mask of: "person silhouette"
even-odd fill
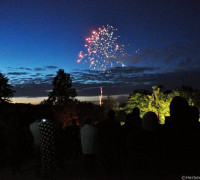
[[[156,171],[158,166],[159,152],[158,146],[160,142],[159,135],[160,137],[160,127],[158,117],[154,112],[150,111],[146,113],[145,113],[142,119],[142,128],[132,132],[128,137],[127,140],[127,146],[128,150],[129,160],[128,166],[129,172],[130,172],[134,173],[129,175],[134,177],[131,177],[145,179],[148,177],[151,177],[152,175],[156,175]]]
[[[164,146],[165,158],[166,170],[168,174],[170,174],[174,178],[179,176],[183,174],[194,174],[199,172],[199,162],[200,158],[199,156],[200,146],[199,148],[200,135],[198,130],[194,128],[194,115],[196,118],[196,115],[192,114],[193,110],[189,106],[187,100],[179,96],[175,96],[172,100],[170,104],[170,117],[171,119],[170,124],[167,125],[164,130]]]
[[[41,138],[39,128],[39,124],[40,126],[41,121],[40,119],[36,119],[33,123],[30,124],[29,128],[31,133],[33,137],[33,147],[34,151],[35,165],[35,172],[37,177],[40,176],[41,170]]]
[[[194,128],[199,128],[199,111],[197,107],[195,106],[190,106],[189,108],[191,120],[193,122],[191,122]]]
[[[20,123],[19,118],[15,115],[14,114],[9,116],[9,126],[7,129],[8,148],[8,152],[10,159],[11,163],[12,173],[15,174],[19,172],[21,167],[22,162],[24,154],[23,155],[24,147],[24,143],[25,145],[24,139],[23,128]]]
[[[51,171],[55,170],[55,144],[56,132],[56,128],[54,124],[51,119],[43,119],[39,126],[39,129],[41,137],[41,172],[43,176],[48,176]]]
[[[136,108],[133,108],[132,112],[126,115],[126,118],[125,123],[122,127],[122,140],[123,138],[122,145],[122,156],[124,171],[126,171],[128,165],[128,161],[130,157],[129,156],[127,146],[127,140],[130,134],[132,134],[141,129],[141,121],[142,121],[140,117],[140,109],[138,107],[134,107]]]
[[[121,163],[121,127],[119,123],[115,121],[115,111],[111,109],[111,110],[108,111],[107,115],[107,119],[103,122],[99,123],[98,128],[98,136],[99,152],[101,155],[102,163],[104,168],[105,176],[107,176],[107,178],[111,178],[112,176],[117,177],[121,173],[119,169],[120,169]]]
[[[86,177],[94,179],[95,169],[95,161],[96,147],[97,129],[92,123],[93,120],[90,118],[86,118],[84,122],[85,122],[84,126],[81,128],[80,132],[81,144],[84,161],[84,165],[86,176]]]
[[[79,155],[80,155],[81,151],[80,136],[80,128],[77,124],[77,120],[76,119],[72,119],[72,125],[69,126],[65,128],[65,133],[67,141],[66,143],[68,154],[69,155],[71,160],[77,160]]]

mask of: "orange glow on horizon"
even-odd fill
[[[47,97],[15,97],[11,99],[12,101],[12,103],[21,103],[30,104],[28,103],[36,105],[37,104],[41,104],[39,103],[45,99],[47,99]],[[98,104],[99,106],[99,96],[77,96],[77,99],[80,101],[84,101],[93,102],[94,104]],[[114,95],[111,97],[116,98],[120,96],[127,96],[128,98],[128,94],[123,94],[121,95]]]

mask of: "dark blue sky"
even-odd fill
[[[139,88],[149,88],[153,85],[161,83],[169,89],[178,85],[189,85],[200,89],[200,69],[200,1],[196,0],[118,0],[95,0],[97,1],[86,0],[0,0],[0,71],[10,78],[11,82],[15,87],[17,91],[16,96],[21,97],[33,97],[46,96],[51,88],[50,83],[59,68],[63,69],[72,76],[74,85],[77,89],[80,96],[97,96],[99,93],[99,86],[103,85],[104,93],[116,95],[129,94],[133,90]],[[89,70],[88,67],[77,63],[78,53],[84,49],[85,38],[90,36],[92,30],[96,30],[103,25],[111,25],[118,29],[121,43],[125,45],[125,50],[130,56],[126,67],[113,69],[113,73],[107,75]],[[134,52],[139,49],[139,53]],[[193,77],[193,81],[189,80]]]

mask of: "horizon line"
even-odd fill
[[[48,96],[38,97],[27,97],[23,96],[25,97],[15,97],[11,98],[12,103],[19,103],[32,104],[37,105],[35,104],[40,104],[40,102],[48,98]],[[85,102],[83,101],[90,102],[91,102],[95,104],[98,102],[99,102],[99,96],[77,96],[76,99],[78,99],[80,101]],[[110,95],[110,97],[114,98],[114,99],[122,96],[123,97],[127,97],[130,95],[128,94],[121,94],[117,95]],[[105,96],[103,96],[103,98],[107,98],[109,96],[107,95]]]

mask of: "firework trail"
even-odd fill
[[[79,63],[88,64],[90,69],[101,71],[105,71],[110,68],[117,66],[120,66],[125,67],[125,62],[124,64],[126,54],[124,51],[124,45],[120,45],[120,43],[118,43],[119,36],[116,35],[116,33],[117,29],[113,28],[113,26],[107,25],[107,27],[103,26],[96,31],[92,31],[92,35],[90,37],[86,38],[86,43],[85,45],[86,51],[80,51],[77,62]]]

